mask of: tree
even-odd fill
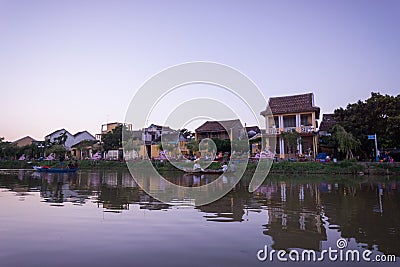
[[[4,141],[4,137],[1,137],[0,140],[0,150],[1,154],[0,156],[4,159],[16,158],[18,151],[18,147],[13,144],[10,142]]]
[[[102,139],[101,139],[103,144],[103,148],[107,153],[109,150],[118,149],[121,147],[122,147],[122,135],[123,125],[120,125],[116,127],[110,132],[108,132],[102,135]]]
[[[187,147],[191,153],[195,153],[195,152],[199,151],[199,141],[195,140],[192,140],[188,142],[186,146],[187,146]]]
[[[352,150],[357,149],[360,145],[360,141],[355,138],[354,138],[352,134],[347,132],[346,131],[343,127],[338,124],[336,124],[333,128],[333,132],[334,138],[335,138],[338,145],[338,149],[340,153],[341,152],[345,153],[346,157],[346,159],[352,159],[353,155]]]
[[[231,152],[231,141],[229,140],[223,140],[216,138],[212,138],[216,146],[217,150],[217,152]]]
[[[378,144],[381,149],[388,148],[400,148],[400,95],[394,96],[386,95],[382,95],[378,93],[371,93],[371,97],[364,101],[359,100],[357,103],[350,104],[349,103],[345,109],[342,108],[336,109],[334,113],[336,122],[342,126],[345,130],[353,135],[355,139],[360,140],[360,149],[364,158],[370,157],[374,148],[374,142],[368,139],[368,135],[374,134],[376,133],[378,137]]]
[[[58,136],[59,137],[54,138],[54,140],[53,144],[58,145],[65,145],[65,143],[68,137],[66,131],[65,131]]]
[[[63,155],[67,152],[64,146],[63,145],[57,144],[58,145],[54,145],[50,147],[45,149],[46,154],[54,153],[56,155]]]
[[[285,140],[285,144],[286,143],[289,150],[289,153],[295,153],[297,149],[297,145],[299,144],[299,139],[300,135],[295,129],[291,129],[293,130],[281,133],[282,138]]]

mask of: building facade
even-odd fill
[[[72,147],[77,144],[85,140],[91,141],[95,141],[96,140],[94,136],[92,135],[87,131],[83,131],[79,132],[74,135],[73,135],[68,131],[64,129],[60,129],[60,130],[55,131],[45,137],[45,141],[51,143],[59,142],[62,138],[65,144],[63,144],[67,151],[71,151]]]
[[[28,136],[21,138],[11,143],[19,147],[21,147],[33,144],[38,143],[38,141],[29,136]]]
[[[270,98],[268,105],[271,112],[266,110],[260,113],[266,118],[266,142],[267,146],[273,142],[272,139],[276,138],[276,153],[282,159],[291,157],[293,156],[287,143],[281,134],[285,132],[296,131],[299,135],[297,147],[295,154],[300,157],[305,156],[311,158],[315,158],[318,150],[318,136],[316,130],[318,127],[317,118],[319,120],[320,108],[314,105],[314,94],[312,93],[305,94]]]
[[[246,129],[241,124],[240,120],[236,119],[237,120],[214,121],[207,121],[196,129],[195,130],[195,139],[200,141],[206,138],[213,138],[223,140],[231,140],[232,142],[232,137],[236,137],[245,134]]]

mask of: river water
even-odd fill
[[[52,174],[21,171],[1,170],[0,175],[0,266],[193,266],[319,266],[323,265],[342,266],[398,266],[400,253],[400,180],[392,177],[376,177],[270,176],[256,192],[248,193],[246,184],[241,182],[230,192],[222,198],[208,205],[196,207],[189,202],[179,202],[172,205],[162,203],[149,196],[139,187],[127,171],[80,171],[75,174]],[[266,249],[268,254],[273,250],[295,251],[314,250],[319,256],[322,250],[337,249],[339,238],[347,244],[344,249],[364,252],[370,249],[373,261],[379,256],[394,255],[397,262],[379,263],[375,262],[335,260],[324,258],[319,262],[292,261],[282,262],[276,258],[260,261]],[[192,186],[204,180],[213,179],[212,175],[201,176],[170,174],[168,179]]]

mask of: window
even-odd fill
[[[301,125],[304,126],[310,126],[312,125],[311,120],[311,115],[309,114],[302,114],[301,117]]]
[[[296,127],[296,116],[294,115],[290,115],[292,116],[284,116],[283,119],[283,123],[285,128],[290,127]]]
[[[275,128],[279,128],[279,117],[278,116],[274,116],[274,120]]]

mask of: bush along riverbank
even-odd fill
[[[400,163],[372,163],[349,161],[341,161],[336,163],[332,162],[328,163],[308,162],[274,162],[269,173],[284,174],[349,174],[384,175],[400,175]],[[98,169],[127,169],[127,166],[125,162],[115,161],[99,161],[81,160],[83,161],[78,161],[79,169],[83,170]],[[0,169],[32,169],[33,166],[42,166],[46,165],[52,167],[60,167],[59,161],[27,162],[29,161],[0,161]],[[171,171],[180,171],[168,162],[154,162],[153,164],[160,173]],[[251,173],[255,171],[257,166],[257,162],[249,162],[246,171]],[[221,168],[221,164],[217,162],[212,162],[208,169],[216,170]],[[140,167],[144,162],[138,161],[133,163]],[[68,161],[64,161],[64,165],[68,165]],[[187,164],[191,165],[192,163]]]

